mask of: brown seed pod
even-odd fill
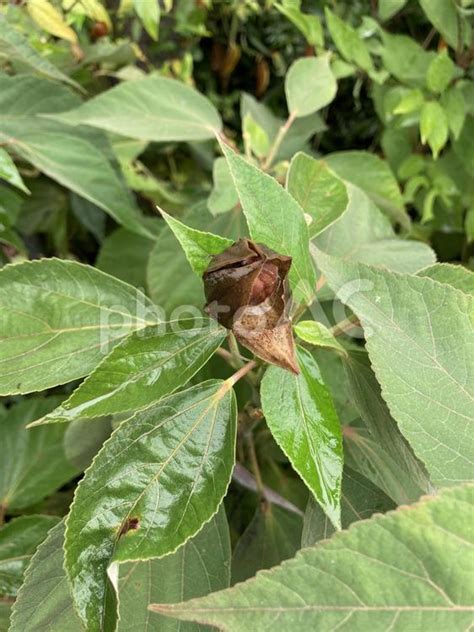
[[[109,31],[108,27],[106,23],[101,21],[98,21],[91,25],[90,32],[90,36],[94,41],[103,37],[107,35]]]
[[[214,256],[203,276],[207,304],[205,309],[207,313],[225,327],[232,330],[239,342],[263,360],[291,371],[295,373],[299,372],[295,354],[295,349],[290,320],[288,314],[290,303],[290,294],[287,277],[291,264],[291,257],[278,254],[265,246],[246,239],[241,239],[219,254]]]

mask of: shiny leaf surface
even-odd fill
[[[98,417],[148,407],[185,384],[207,361],[224,340],[226,332],[212,321],[200,318],[172,322],[165,325],[146,329],[132,334],[113,350],[61,406],[37,423],[67,422],[83,417]]]
[[[277,624],[279,632],[293,632],[300,629],[325,630],[345,626],[353,632],[375,631],[422,629],[466,630],[471,626],[474,601],[472,530],[470,524],[474,501],[474,486],[465,486],[447,490],[414,506],[361,522],[312,548],[303,550],[293,559],[273,570],[260,573],[256,578],[227,590],[180,604],[151,606],[159,612],[184,620],[201,621],[217,626],[229,632],[244,632],[250,629],[269,629]]]
[[[262,382],[261,393],[263,411],[272,434],[293,465],[294,469],[298,472],[336,528],[340,528],[340,498],[343,461],[342,438],[339,420],[328,390],[322,379],[319,367],[309,352],[300,348],[297,355],[301,372],[297,377],[276,367],[270,367],[266,372]]]
[[[212,380],[166,398],[156,405],[137,413],[121,424],[104,445],[78,486],[67,522],[65,565],[72,584],[74,599],[79,613],[90,631],[114,628],[116,619],[116,599],[112,582],[107,579],[107,570],[112,563],[160,557],[172,552],[195,534],[215,513],[227,489],[234,463],[236,416],[234,396],[229,383]]]
[[[315,321],[301,321],[294,326],[295,334],[302,340],[314,346],[331,348],[346,356],[347,354],[345,348],[341,345],[329,329],[325,327],[322,323]]]
[[[0,394],[26,393],[47,388],[79,378],[90,372],[113,346],[131,332],[159,321],[154,305],[138,290],[89,266],[71,261],[52,259],[44,259],[7,266],[0,271],[0,329],[5,333],[0,341]]]
[[[198,624],[178,622],[151,612],[147,609],[150,601],[169,602],[203,596],[215,591],[228,587],[230,582],[230,559],[231,553],[229,531],[224,506],[221,504],[219,511],[198,533],[175,552],[162,558],[123,564],[120,568],[119,592],[120,596],[120,620],[117,632],[196,632],[208,629]]]

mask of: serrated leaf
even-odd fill
[[[363,476],[345,465],[342,482],[341,499],[341,524],[343,529],[347,529],[352,523],[369,518],[373,513],[383,513],[396,507],[393,501],[380,489]],[[312,546],[321,540],[327,539],[335,533],[335,529],[314,498],[310,496],[305,512],[301,544],[303,548]]]
[[[184,620],[205,622],[232,632],[243,632],[249,629],[260,630],[271,628],[277,619],[279,632],[291,632],[297,629],[326,630],[347,624],[352,632],[396,630],[441,629],[461,632],[471,625],[474,601],[472,538],[470,519],[474,502],[472,485],[448,490],[417,505],[355,524],[349,531],[342,532],[312,548],[303,550],[292,560],[285,562],[278,568],[260,573],[257,577],[235,587],[205,597],[174,605],[151,605],[154,611]]]
[[[428,277],[440,283],[445,283],[467,294],[474,295],[474,272],[461,265],[456,265],[445,263],[437,263],[424,269],[423,269],[418,272],[418,276],[423,277]]]
[[[83,89],[74,81],[69,77],[63,73],[52,64],[38,54],[36,50],[30,46],[28,42],[4,17],[0,15],[0,57],[4,56],[11,61],[18,61],[30,67],[32,70],[56,80],[64,82],[81,90]]]
[[[325,7],[325,14],[328,28],[332,38],[338,50],[341,54],[348,62],[352,62],[367,72],[373,71],[373,64],[367,47],[356,30],[346,22],[342,20],[327,7]]]
[[[382,396],[381,389],[372,370],[369,358],[365,351],[351,350],[344,364],[348,382],[347,391],[365,425],[359,423],[345,428],[345,449],[346,461],[352,463],[353,468],[365,476],[381,489],[399,505],[414,502],[424,493],[429,492],[432,487],[424,467],[416,457],[409,445],[402,435]]]
[[[33,420],[47,413],[59,403],[59,397],[25,399],[7,409],[2,406],[0,410],[2,447],[2,456],[0,468],[0,504],[6,512],[27,507],[51,494],[75,476],[79,470],[70,464],[65,455],[63,445],[65,427],[52,427],[27,430],[26,425]]]
[[[120,598],[120,618],[118,632],[129,632],[134,628],[142,632],[200,632],[204,628],[196,624],[185,624],[162,617],[152,615],[147,609],[151,599],[169,602],[178,599],[202,596],[229,586],[231,551],[229,533],[224,506],[221,504],[219,511],[198,533],[175,552],[162,558],[141,562],[126,563],[120,566],[119,594]]]
[[[160,210],[162,216],[173,233],[180,243],[183,249],[187,259],[193,270],[200,278],[208,266],[213,255],[219,254],[233,243],[232,240],[211,233],[198,230],[187,226],[175,218]]]
[[[351,307],[361,321],[367,341],[367,349],[384,398],[400,429],[419,458],[424,462],[435,485],[448,485],[472,479],[474,456],[474,445],[469,430],[472,419],[474,360],[472,331],[474,310],[474,298],[448,286],[429,279],[406,275],[400,275],[327,256],[320,252],[317,262],[340,300]]]
[[[425,102],[421,111],[420,118],[420,128],[421,142],[424,144],[428,143],[432,151],[434,160],[438,157],[439,153],[446,143],[448,139],[448,123],[445,111],[438,102]]]
[[[330,330],[321,323],[313,320],[309,320],[307,321],[301,321],[295,325],[294,330],[297,336],[302,340],[314,346],[331,348],[347,356],[347,351],[337,340]]]
[[[10,632],[37,632],[41,630],[47,630],[61,632],[86,632],[74,608],[69,586],[63,564],[64,521],[62,521],[51,530],[32,558],[25,575],[25,581],[19,592],[18,597],[13,607]]]
[[[209,359],[225,338],[226,331],[208,319],[184,319],[136,332],[128,337],[110,353],[61,406],[36,423],[38,424],[67,422],[84,417],[91,418],[137,410],[151,405],[187,383],[191,378]]]
[[[269,247],[280,254],[292,256],[292,264],[289,274],[289,279],[296,299],[310,303],[314,294],[316,278],[309,252],[309,237],[303,211],[294,198],[271,177],[249,163],[226,146],[222,145],[247,221],[252,239]]]
[[[23,75],[11,77],[0,75],[0,142],[7,142],[13,151],[45,174],[104,210],[117,221],[134,232],[153,238],[153,234],[145,224],[129,192],[120,176],[108,158],[108,142],[105,137],[84,128],[76,128],[43,118],[43,114],[55,112],[78,104],[78,99],[67,87],[56,85],[52,91],[50,81]]]
[[[13,519],[0,529],[0,597],[15,597],[23,579],[23,575],[31,557],[40,543],[46,538],[48,532],[60,519],[53,516],[29,515]]]
[[[290,114],[294,117],[304,117],[316,112],[332,102],[336,95],[337,89],[337,83],[329,65],[329,53],[318,57],[307,57],[296,60],[291,65],[285,78],[285,91]]]
[[[155,141],[195,141],[213,138],[221,129],[222,124],[218,112],[205,97],[192,88],[176,80],[157,76],[150,76],[143,79],[125,82],[91,99],[78,108],[55,116],[56,119],[72,125],[84,124],[140,140]]]
[[[0,342],[0,394],[26,393],[41,390],[79,378],[90,372],[116,343],[133,331],[161,322],[151,301],[136,289],[87,265],[58,259],[43,259],[4,267],[0,272],[0,328],[3,333]]]
[[[152,39],[156,41],[158,40],[158,30],[160,19],[160,9],[158,0],[133,0],[133,6],[145,29]]]
[[[172,552],[194,535],[216,512],[229,483],[234,462],[236,419],[235,398],[230,385],[225,382],[212,380],[166,398],[156,405],[137,413],[120,425],[103,447],[79,484],[67,521],[65,565],[72,585],[75,604],[82,619],[90,632],[114,628],[116,619],[116,599],[113,586],[107,577],[107,570],[112,563],[160,557]]]
[[[340,528],[340,497],[343,460],[341,427],[330,394],[322,379],[320,370],[315,360],[308,351],[299,347],[297,355],[301,373],[297,376],[277,367],[268,367],[262,382],[261,390],[262,408],[268,425],[275,439],[289,459],[293,467],[300,475],[336,528]]]
[[[287,179],[287,188],[289,192],[297,201],[303,210],[312,220],[308,227],[310,238],[313,238],[337,220],[347,207],[349,202],[345,183],[321,160],[317,160],[301,152],[294,156],[290,164]]]
[[[284,560],[293,557],[300,548],[302,525],[302,519],[300,515],[286,510],[274,504],[263,502],[258,507],[251,521],[244,532],[235,545],[232,562],[232,584],[243,581],[253,576],[260,570],[270,568],[279,564]]]
[[[27,9],[30,16],[37,25],[48,33],[57,37],[68,41],[74,44],[78,41],[76,33],[68,26],[60,12],[47,0],[27,0]]]
[[[0,178],[24,192],[29,194],[29,191],[25,185],[17,168],[11,157],[4,149],[0,147]]]

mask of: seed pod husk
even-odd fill
[[[241,239],[213,258],[203,276],[205,293],[207,301],[206,312],[224,326],[232,331],[240,343],[266,362],[276,365],[299,374],[289,312],[291,297],[287,278],[292,259],[288,256],[278,254],[264,245],[256,243],[248,239]]]

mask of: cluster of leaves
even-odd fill
[[[377,3],[352,3],[234,0],[228,2],[123,0],[115,10],[98,0],[25,0],[0,7],[0,416],[3,453],[0,474],[0,630],[31,631],[174,630],[208,624],[229,630],[298,629],[469,629],[474,603],[469,521],[473,502],[473,354],[474,124],[473,40],[469,18],[474,10],[471,0],[381,0]],[[292,321],[297,343],[298,374],[245,357],[232,334],[203,314],[202,276],[211,258],[244,236],[291,259]],[[353,142],[353,131],[362,129],[367,142]]]

